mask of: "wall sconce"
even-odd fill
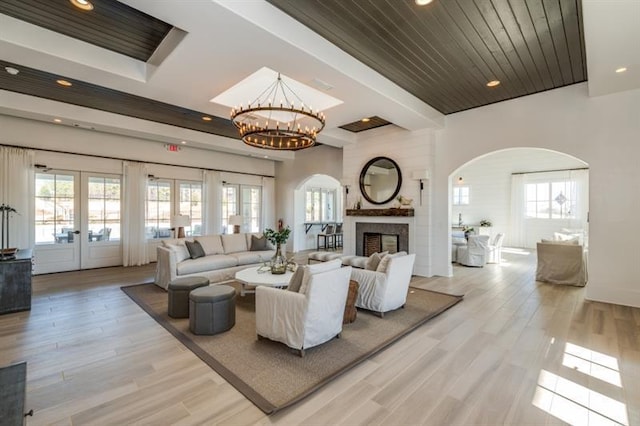
[[[349,189],[351,185],[351,180],[347,178],[343,178],[342,180],[341,178],[341,185],[345,188],[345,192],[347,196],[349,193]]]
[[[177,215],[173,217],[174,228],[178,228],[177,234],[177,238],[185,238],[184,226],[185,227],[190,225],[190,217],[187,215]]]
[[[416,170],[411,173],[411,178],[414,180],[418,180],[419,182],[419,195],[420,205],[422,205],[422,194],[424,187],[424,180],[428,180],[430,178],[430,174],[428,170],[424,169],[420,170]]]
[[[463,177],[459,176],[461,177],[458,177],[457,182],[458,185],[462,185],[464,182]]]

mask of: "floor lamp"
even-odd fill
[[[234,235],[240,233],[240,228],[243,223],[243,217],[239,215],[233,215],[229,216],[229,224],[234,226],[233,231]]]
[[[184,227],[189,226],[190,224],[190,217],[186,215],[176,215],[173,219],[175,229],[176,227],[177,229],[177,238],[185,238],[185,234]]]

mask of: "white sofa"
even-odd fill
[[[208,278],[212,284],[233,280],[236,272],[253,266],[259,266],[273,257],[275,252],[271,244],[267,243],[269,250],[251,250],[252,236],[259,238],[263,235],[256,233],[240,233],[238,234],[208,235],[195,237],[191,239],[171,239],[163,240],[161,245],[157,247],[157,260],[155,284],[166,290],[172,280],[179,277],[196,276],[203,276]],[[205,256],[199,258],[191,259],[184,241],[199,241],[203,249]]]

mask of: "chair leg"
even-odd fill
[[[258,334],[257,336],[257,340],[263,340],[266,339],[262,336]]]
[[[376,315],[380,317],[380,318],[384,318],[384,312],[376,312]]]
[[[305,354],[305,350],[304,349],[300,349],[299,351],[298,349],[298,355],[302,358],[304,358]]]
[[[338,333],[336,336],[337,339],[340,339],[341,337],[341,333]]]

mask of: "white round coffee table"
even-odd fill
[[[287,287],[292,276],[294,273],[288,270],[283,274],[273,274],[268,270],[263,272],[258,270],[262,267],[251,267],[238,272],[235,275],[235,279],[242,284],[241,293],[241,297],[246,294],[255,293],[255,287],[260,286],[268,286],[278,288],[283,288]],[[253,287],[252,289],[248,289],[248,287]]]

